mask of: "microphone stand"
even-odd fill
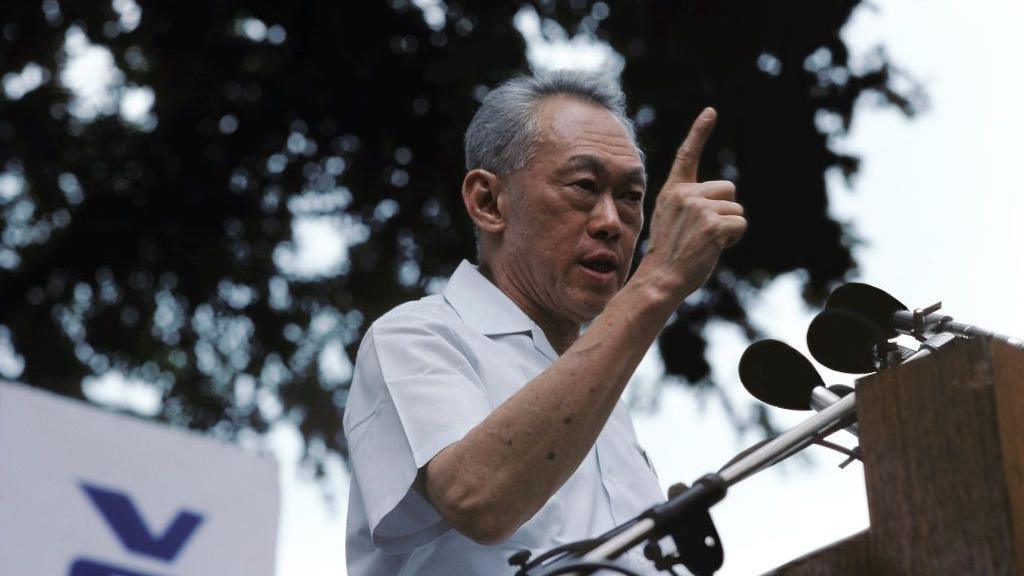
[[[1019,349],[1024,349],[1024,340],[1007,335],[998,333],[970,324],[954,321],[952,317],[937,312],[941,307],[941,302],[922,309],[917,309],[912,312],[907,310],[897,310],[892,314],[893,326],[896,331],[913,336],[919,339],[931,333],[947,333],[968,338],[987,338],[997,340]]]
[[[575,566],[580,569],[604,565],[634,546],[646,540],[654,541],[671,533],[685,530],[685,526],[724,497],[729,487],[794,453],[827,431],[833,431],[838,423],[855,412],[855,393],[851,392],[788,431],[774,438],[728,465],[718,472],[704,475],[688,489],[665,502],[648,509],[635,521],[591,549]],[[718,555],[718,563],[703,573],[711,574],[721,566],[721,548],[717,541],[705,543],[707,548],[695,551],[679,550],[679,554],[708,553],[709,549]],[[572,570],[570,565],[553,566],[540,574],[565,574]]]
[[[831,390],[824,386],[816,386],[811,390],[810,405],[815,411],[820,412],[829,406],[839,401],[841,397]],[[859,436],[859,430],[856,421],[852,421],[845,429],[855,436]]]

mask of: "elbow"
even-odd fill
[[[509,539],[517,530],[518,526],[488,518],[477,518],[472,522],[460,527],[456,526],[455,529],[468,538],[481,545],[488,546],[500,544]]]
[[[495,545],[504,542],[514,534],[522,523],[519,517],[506,500],[490,494],[488,490],[477,485],[454,482],[448,486],[437,490],[428,490],[431,502],[442,516],[461,534],[481,545]]]

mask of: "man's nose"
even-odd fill
[[[622,223],[616,203],[613,194],[600,194],[591,212],[590,219],[588,225],[588,231],[592,237],[614,239],[622,233]]]

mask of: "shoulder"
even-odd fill
[[[383,348],[407,350],[412,347],[429,347],[434,343],[443,343],[461,349],[468,336],[468,327],[455,310],[441,294],[429,296],[397,306],[374,321],[366,331],[361,348],[372,347],[378,350]]]
[[[378,341],[397,338],[423,336],[432,334],[447,338],[453,337],[464,325],[458,314],[441,294],[429,296],[402,304],[392,309],[373,322],[367,330],[365,338]]]
[[[440,294],[399,305],[374,321],[365,333],[356,357],[346,413],[353,426],[372,413],[388,395],[396,402],[428,385],[438,392],[443,389],[436,384],[437,379],[452,381],[458,380],[476,383],[478,379],[472,367],[474,355],[467,326]]]
[[[425,296],[420,299],[404,303],[390,310],[372,323],[369,332],[376,332],[387,331],[416,324],[448,324],[460,320],[457,314],[441,294]]]

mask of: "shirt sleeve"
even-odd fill
[[[415,317],[376,323],[368,332],[358,352],[345,418],[345,428],[354,479],[358,484],[373,544],[388,554],[407,552],[436,538],[451,528],[428,502],[412,487],[418,471],[442,449],[459,440],[490,413],[492,408],[464,345],[444,323],[427,318]]]

